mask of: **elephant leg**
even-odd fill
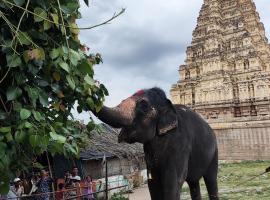
[[[204,180],[206,185],[209,197],[210,200],[219,200],[218,193],[217,177],[215,175],[209,174],[205,176],[204,175]]]
[[[209,197],[210,200],[219,200],[218,193],[217,175],[218,169],[218,162],[217,158],[214,158],[206,173],[203,177],[206,185]]]
[[[162,178],[163,196],[163,200],[179,200],[180,198],[180,188],[182,184],[181,183],[177,175],[176,170],[172,169],[167,169],[163,172],[162,173]]]
[[[148,185],[151,198],[151,200],[163,200],[162,197],[162,186],[160,176],[157,172],[153,171],[148,170],[150,171],[148,171],[149,175],[148,180]]]
[[[188,183],[190,190],[191,199],[194,200],[199,200],[203,199],[201,197],[200,187],[199,180],[198,181],[194,181],[194,182],[189,181]]]

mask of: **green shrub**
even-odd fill
[[[128,198],[124,197],[122,193],[114,193],[111,198],[111,200],[130,200]]]

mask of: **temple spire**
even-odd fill
[[[191,107],[208,121],[213,128],[220,127],[230,126],[236,121],[242,121],[244,127],[245,123],[251,124],[255,124],[262,119],[267,119],[270,125],[270,64],[270,46],[266,37],[264,26],[261,21],[255,5],[252,0],[205,0],[202,6],[197,19],[197,24],[192,34],[192,40],[191,45],[187,47],[185,63],[179,67],[180,80],[171,87],[171,97],[173,102],[179,104],[184,104]]]

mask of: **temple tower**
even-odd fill
[[[221,159],[270,159],[270,46],[266,37],[264,26],[261,22],[254,3],[252,0],[204,0],[193,35],[191,45],[187,47],[185,64],[179,67],[180,80],[176,84],[172,85],[171,92],[171,98],[174,103],[187,105],[200,114],[203,118],[207,120],[216,133],[219,145]]]

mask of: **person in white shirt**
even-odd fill
[[[15,178],[13,182],[14,182],[14,186],[11,187],[11,190],[15,193],[17,197],[20,197],[24,194],[24,187],[22,186],[22,182],[20,178]],[[21,198],[17,198],[19,199]]]

